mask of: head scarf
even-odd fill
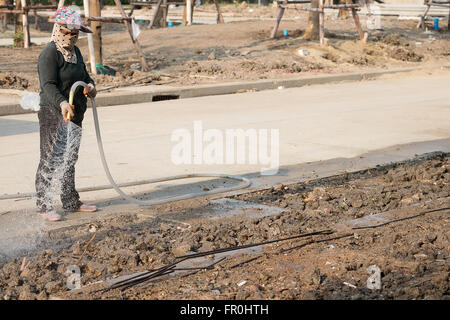
[[[65,61],[69,63],[76,64],[77,62],[77,58],[76,53],[74,47],[78,39],[78,35],[72,35],[70,34],[66,35],[61,32],[61,29],[64,27],[60,24],[56,23],[55,22],[51,39],[55,44],[57,49],[63,56]]]

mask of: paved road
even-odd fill
[[[183,173],[202,172],[214,172],[234,174],[259,173],[264,164],[249,164],[248,158],[244,164],[189,164],[175,165],[170,158],[176,143],[170,140],[174,130],[185,128],[193,135],[194,121],[202,121],[203,130],[217,129],[209,133],[225,134],[227,129],[279,129],[279,166],[286,166],[338,158],[351,158],[373,151],[401,144],[429,141],[433,141],[433,149],[449,152],[450,124],[450,93],[448,89],[450,73],[444,73],[439,75],[315,86],[289,89],[187,99],[100,108],[99,113],[105,149],[112,173],[118,182],[127,182],[146,178],[170,176]],[[20,115],[0,117],[0,194],[34,191],[34,177],[39,157],[39,131],[36,113]],[[98,154],[92,117],[89,109],[84,122],[84,133],[77,170],[77,186],[81,187],[108,184]],[[33,207],[33,200],[15,201],[0,201],[0,212]],[[116,196],[113,191],[82,193],[83,200],[98,200]],[[149,186],[128,188],[129,192],[149,190]],[[154,190],[161,190],[176,183],[154,185]],[[275,175],[271,181],[283,178]]]

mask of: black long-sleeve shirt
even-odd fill
[[[83,81],[95,85],[93,79],[89,76],[80,51],[78,47],[74,47],[77,57],[77,63],[73,64],[65,61],[62,54],[58,51],[54,42],[50,42],[42,51],[38,60],[38,70],[40,85],[40,107],[49,107],[60,108],[60,103],[69,100],[69,94],[71,86],[77,81]],[[73,104],[75,105],[73,122],[81,126],[87,106],[87,99],[82,92],[82,87],[79,86],[74,96]]]

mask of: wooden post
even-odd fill
[[[137,53],[140,58],[142,66],[142,71],[147,72],[148,70],[148,66],[145,57],[139,44],[138,40],[133,38],[133,33],[130,22],[128,20],[124,20],[124,23],[127,28],[131,38],[131,40],[136,49]],[[121,4],[120,0],[114,0],[121,13],[122,17],[127,18],[127,16]]]
[[[20,14],[16,14],[15,16],[14,14],[15,22],[15,30],[14,47],[18,47],[23,48],[24,46],[23,24],[22,19],[22,15]],[[20,11],[21,7],[21,2],[16,0],[16,4],[15,9]]]
[[[271,33],[270,38],[274,38],[279,27],[279,25],[281,21],[282,17],[284,13],[285,8],[284,7],[280,7],[276,23]],[[283,5],[283,6],[287,6],[288,2],[288,0],[284,0]]]
[[[450,30],[450,0],[448,0],[449,7],[448,20],[448,27],[447,28],[449,32]]]
[[[59,0],[58,4],[58,8],[64,6],[64,0]]]
[[[163,15],[162,20],[161,27],[167,27],[167,21],[168,11],[168,7],[169,5],[167,0],[163,0],[163,6],[162,11]]]
[[[153,13],[152,18],[149,25],[148,29],[151,29],[154,24],[158,14],[158,12],[160,9],[161,3],[162,5],[162,0],[158,0],[158,1]]]
[[[88,42],[89,56],[89,62],[92,75],[93,74],[97,74],[96,65],[96,61],[94,43],[93,36],[90,32],[87,35]],[[88,24],[88,19],[90,16],[90,5],[89,0],[83,0],[84,13],[85,17],[85,23]]]
[[[101,26],[101,22],[93,21],[92,20],[90,24],[93,31],[93,42],[95,57],[95,61],[102,64],[102,45]],[[99,17],[101,17],[101,15],[100,0],[90,0],[89,3],[89,8],[90,16]]]
[[[362,30],[358,15],[356,9],[352,7],[351,10],[352,14],[355,24],[356,28],[360,38],[360,40],[364,40],[365,39],[363,30]]]
[[[5,32],[7,29],[7,14],[5,13],[3,14],[1,14],[2,28],[2,32]],[[7,3],[7,1],[5,0],[0,0],[0,5],[6,5]]]
[[[186,17],[187,21],[186,25],[192,25],[192,0],[186,0]]]
[[[428,12],[430,8],[430,6],[426,0],[425,3],[427,6],[416,27],[417,28],[424,28],[425,26],[425,19]]]
[[[24,48],[29,48],[30,46],[30,34],[28,22],[28,11],[24,11],[26,12],[22,15],[23,31],[23,36]],[[26,7],[26,0],[21,0],[21,2],[22,8]]]
[[[217,18],[216,22],[217,24],[222,23],[224,23],[224,20],[220,10],[220,8],[216,0],[214,0],[214,2],[217,12]]]
[[[38,18],[37,11],[35,8],[33,11],[33,15],[35,20],[34,21],[34,28],[37,30],[39,30]],[[31,0],[31,5],[35,5],[36,4],[34,0]],[[39,4],[38,2],[37,4]]]
[[[319,33],[320,45],[324,45],[324,2],[323,0],[319,0],[319,10],[320,8],[319,15]]]

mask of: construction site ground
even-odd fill
[[[27,256],[7,260],[0,266],[0,296],[4,299],[353,299],[449,299],[449,221],[450,193],[449,153],[433,153],[408,161],[381,166],[353,173],[286,185],[280,184],[268,189],[228,197],[226,202],[259,204],[260,209],[233,215],[215,215],[212,203],[202,198],[140,210],[134,213],[121,214],[88,225],[56,230],[43,237],[47,247]],[[188,271],[174,276],[166,275],[139,286],[104,291],[117,277],[157,268],[174,261],[177,256],[279,239],[322,230],[332,230],[328,233],[274,243],[222,255],[225,259],[210,269]],[[80,266],[82,288],[71,291],[67,288],[67,268],[72,265]],[[367,283],[370,274],[367,267],[379,268],[381,281],[380,289],[369,289]],[[215,260],[213,255],[184,267],[206,266]],[[143,219],[148,210],[159,213],[156,219]],[[372,228],[351,229],[378,225]]]
[[[383,77],[379,80],[191,99],[159,102],[142,114],[144,104],[124,105],[99,109],[112,166],[121,182],[157,172],[163,176],[172,168],[167,156],[171,145],[167,142],[173,129],[192,125],[193,121],[200,119],[220,128],[234,127],[238,118],[240,127],[271,126],[285,130],[287,138],[281,139],[282,165],[279,175],[262,179],[257,168],[239,167],[235,174],[246,174],[254,183],[252,188],[214,197],[203,197],[149,207],[138,207],[125,204],[110,190],[85,196],[91,203],[96,199],[101,210],[87,220],[78,213],[68,214],[65,222],[45,223],[36,217],[33,198],[7,200],[1,204],[0,300],[29,299],[225,299],[349,299],[449,299],[449,249],[450,168],[447,83],[449,78],[448,69],[438,70],[450,62],[450,42],[447,31],[426,31],[414,29],[417,21],[382,16],[382,30],[370,32],[368,43],[359,42],[352,18],[341,20],[327,14],[325,23],[328,46],[300,39],[307,23],[307,13],[287,10],[276,39],[268,39],[277,12],[276,8],[238,8],[231,5],[228,12],[242,16],[264,17],[269,20],[232,22],[225,24],[143,30],[139,40],[151,66],[150,77],[133,85],[155,85],[182,86],[211,83],[319,75],[421,66],[435,70]],[[38,128],[36,114],[2,116],[0,139],[8,183],[2,186],[2,194],[31,191],[38,154]],[[114,85],[124,85],[150,75],[139,70],[140,63],[124,26],[105,24],[103,40],[104,64],[118,70],[117,77],[94,75],[99,89]],[[28,50],[0,46],[0,88],[38,91],[36,62],[43,45],[37,45]],[[125,277],[173,263],[180,256],[274,240],[270,243],[185,261],[175,268],[183,269],[125,289],[105,290]],[[81,184],[104,183],[104,177],[96,151],[91,112],[86,117],[85,135],[78,179]],[[207,186],[197,182],[189,185],[156,186],[155,197]],[[74,266],[80,267],[80,289],[69,290],[67,281]],[[379,270],[380,289],[369,288],[368,280],[377,274],[369,270]],[[87,40],[82,38],[79,44],[87,62]],[[132,190],[145,199],[147,190],[145,186]],[[299,56],[298,49],[308,50],[309,55]],[[299,236],[323,230],[328,231],[310,236]],[[282,36],[282,29],[289,29],[289,37]],[[181,109],[190,116],[179,117]],[[231,168],[217,165],[219,171]]]
[[[277,7],[252,7],[222,6],[226,24],[200,24],[206,12],[214,22],[215,16],[213,6],[205,6],[195,9],[194,23],[197,17],[198,24],[188,27],[180,26],[147,30],[148,20],[136,20],[143,30],[138,39],[147,58],[151,74],[141,71],[139,59],[124,25],[103,23],[103,64],[118,71],[117,76],[98,75],[94,76],[98,89],[116,85],[123,85],[147,77],[136,85],[160,84],[179,86],[221,82],[294,77],[374,70],[380,70],[416,66],[438,66],[448,64],[450,60],[450,40],[443,21],[441,31],[416,29],[417,20],[399,20],[397,16],[380,16],[381,30],[368,30],[366,24],[367,16],[360,15],[363,30],[369,32],[368,42],[364,44],[359,40],[353,20],[350,15],[347,19],[337,19],[336,11],[325,14],[327,46],[320,46],[318,41],[308,41],[300,39],[307,25],[307,11],[286,10],[275,40],[269,38],[277,13]],[[0,47],[0,88],[38,91],[37,60],[44,43],[25,50],[8,46]],[[42,19],[40,32],[32,31],[32,37],[42,40],[50,36],[51,24]],[[78,44],[87,62],[88,49],[86,38],[81,38]],[[151,17],[151,10],[142,9],[134,12],[140,18]],[[115,8],[106,8],[103,15],[118,15]],[[299,55],[298,50],[307,50],[307,56]],[[283,30],[289,30],[289,37],[283,36]],[[0,37],[12,37],[11,31]],[[244,21],[230,21],[234,17]]]

